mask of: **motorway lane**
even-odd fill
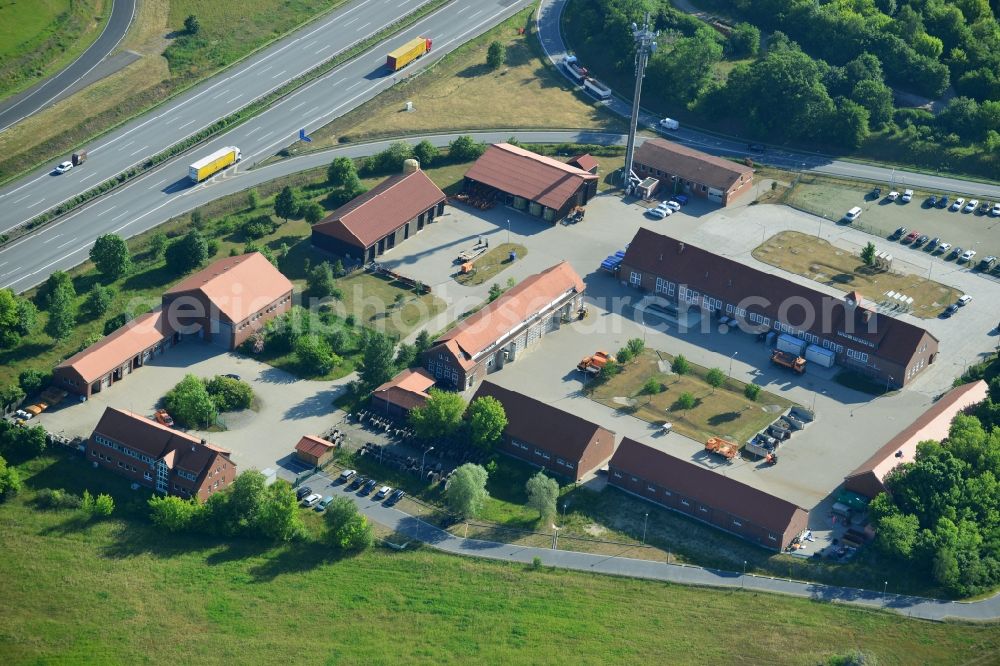
[[[933,175],[835,159],[827,155],[769,147],[764,155],[747,151],[747,142],[696,130],[689,127],[682,127],[679,131],[663,132],[666,137],[688,146],[713,154],[728,156],[746,156],[758,162],[793,171],[808,171],[856,179],[893,184],[897,187],[906,186],[949,194],[958,193],[990,200],[1000,199],[1000,185],[984,183],[943,175]],[[538,35],[542,46],[551,63],[571,81],[561,66],[567,50],[560,29],[560,18],[567,0],[541,0],[537,16]],[[604,104],[613,112],[627,119],[631,113],[631,100],[614,97]],[[639,122],[641,127],[657,132],[659,117],[641,110]]]
[[[55,101],[103,60],[115,49],[124,37],[135,15],[136,0],[114,0],[111,16],[98,38],[75,60],[62,70],[25,91],[14,96],[0,104],[0,133],[10,127]]]
[[[202,83],[149,113],[133,120],[87,147],[89,158],[86,164],[63,175],[54,175],[49,165],[18,181],[0,189],[0,233],[19,225],[154,155],[308,71],[326,59],[373,34],[424,4],[428,0],[355,0],[318,22],[307,26],[243,62]],[[196,154],[206,154],[226,142],[215,141],[196,150]]]

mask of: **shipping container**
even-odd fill
[[[218,172],[240,161],[242,157],[240,150],[234,146],[229,146],[218,150],[207,156],[189,165],[188,177],[193,183],[198,183]]]
[[[807,361],[827,368],[832,367],[835,363],[836,355],[833,351],[814,345],[808,345],[805,352],[805,357]]]
[[[800,356],[803,350],[806,345],[805,341],[788,334],[780,334],[777,339],[776,348],[779,350]]]
[[[413,61],[419,58],[431,50],[432,44],[432,40],[424,37],[418,37],[401,46],[388,54],[386,62],[388,69],[393,72],[398,71]]]

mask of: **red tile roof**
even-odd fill
[[[446,196],[421,169],[407,174],[394,175],[367,192],[346,203],[313,227],[313,233],[330,236],[349,244],[366,248],[438,204],[446,200]]]
[[[316,436],[308,435],[303,435],[296,446],[296,450],[307,455],[317,458],[321,457],[331,450],[335,448],[334,444]]]
[[[212,304],[232,323],[239,323],[292,291],[293,284],[259,252],[253,252],[248,254],[220,259],[202,270],[189,276],[165,292],[164,297],[169,298],[188,293],[199,293]]]
[[[397,405],[407,410],[423,406],[429,396],[428,391],[436,383],[434,378],[428,371],[422,369],[405,369],[389,381],[378,387],[373,393],[373,397],[377,397],[389,403]]]
[[[492,345],[518,327],[524,324],[570,292],[580,293],[584,292],[584,283],[568,262],[564,261],[537,274],[530,276],[444,334],[435,342],[435,346],[444,345],[458,358],[470,363],[476,355]]]
[[[635,161],[692,182],[703,184],[722,190],[728,190],[740,182],[740,178],[749,179],[753,174],[752,168],[675,143],[661,139],[648,139],[635,150]]]
[[[608,438],[613,449],[614,433],[592,422],[520,393],[499,386],[489,381],[484,381],[477,390],[473,399],[486,396],[495,398],[503,405],[508,421],[505,433],[509,436],[537,446],[551,453],[576,463],[582,460],[588,447],[597,438]]]
[[[540,155],[506,143],[500,143],[488,147],[466,174],[467,178],[556,210],[563,207],[586,182],[598,180],[596,175],[551,158]]]
[[[696,464],[681,459],[659,450],[625,437],[609,462],[610,467],[632,475],[704,504],[742,518],[777,534],[784,534],[797,513],[806,510],[792,503]]]
[[[629,245],[622,265],[676,281],[706,295],[737,304],[746,299],[764,299],[767,304],[752,300],[746,308],[774,319],[781,303],[809,303],[813,309],[812,333],[833,339],[847,347],[868,352],[877,352],[878,356],[905,366],[917,352],[925,335],[935,338],[922,327],[860,307],[850,308],[846,298],[838,299],[775,274],[763,271],[645,228],[640,228]],[[786,323],[797,323],[802,313],[802,306],[789,307]],[[840,330],[871,344],[861,344],[836,333]],[[821,329],[825,323],[829,329],[825,334]]]
[[[946,438],[952,421],[957,415],[969,407],[985,400],[988,395],[988,386],[985,381],[979,380],[955,388],[944,395],[905,429],[880,448],[865,462],[844,479],[848,488],[872,497],[885,489],[882,482],[898,464],[913,462],[918,442],[930,440],[940,441]]]
[[[163,315],[159,309],[142,315],[124,325],[99,341],[67,359],[56,366],[56,370],[70,370],[78,375],[84,383],[90,383],[106,375],[145,350],[155,345],[166,337],[163,327]]]

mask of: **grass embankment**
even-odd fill
[[[90,138],[138,114],[286,33],[313,17],[347,0],[145,0],[139,3],[135,20],[120,48],[139,54],[140,58],[117,72],[7,130],[0,137],[0,182],[36,164],[41,156],[69,152]],[[183,19],[192,14],[198,17],[201,28],[196,36],[183,35]],[[109,12],[111,0],[104,0]]]
[[[826,241],[800,232],[784,231],[771,237],[752,251],[752,256],[758,260],[846,292],[857,290],[873,301],[879,301],[886,292],[891,291],[905,294],[914,298],[911,314],[920,318],[934,318],[961,295],[960,291],[924,277],[888,271],[878,271],[865,265],[859,256],[835,247]]]
[[[591,399],[607,406],[626,412],[651,423],[672,422],[675,430],[697,441],[703,441],[712,436],[721,436],[741,444],[776,418],[792,402],[762,390],[756,402],[744,397],[745,383],[728,378],[720,388],[714,389],[706,380],[708,369],[692,364],[689,374],[679,375],[662,369],[669,369],[674,356],[661,352],[647,349],[636,359],[623,366],[621,373],[607,381],[596,384],[590,394]],[[685,410],[677,404],[679,396],[685,393],[691,393],[697,402],[693,408]],[[643,394],[643,388],[650,379],[658,383],[662,390],[655,394]]]
[[[523,258],[527,253],[527,249],[522,245],[514,243],[503,243],[473,261],[473,269],[467,273],[458,273],[455,278],[457,282],[466,286],[473,286],[481,284],[495,277],[515,262],[509,258],[512,251],[515,255],[515,261]]]
[[[524,10],[488,32],[460,47],[423,72],[394,86],[374,99],[312,134],[311,150],[334,146],[338,143],[363,141],[381,137],[462,130],[506,128],[585,128],[626,131],[625,123],[582,93],[573,91],[570,82],[545,64],[532,19],[534,8]],[[507,65],[493,71],[485,64],[489,43],[499,41],[507,47]],[[407,112],[404,105],[412,100],[414,111]],[[517,33],[523,26],[524,34]]]
[[[0,101],[37,83],[68,65],[92,44],[101,33],[110,16],[113,0],[34,0],[30,2],[9,2],[0,4]]]
[[[0,555],[6,566],[0,589],[9,611],[0,616],[0,648],[11,664],[38,661],[190,663],[220,663],[234,660],[315,662],[349,654],[352,661],[520,663],[546,658],[600,663],[648,660],[693,663],[732,661],[734,654],[751,663],[819,663],[860,648],[884,663],[965,663],[1000,649],[996,628],[915,621],[897,615],[735,590],[721,591],[452,557],[426,549],[398,552],[377,549],[352,558],[337,558],[326,546],[309,544],[270,548],[261,543],[183,535],[167,538],[140,519],[119,519],[84,524],[71,512],[32,509],[32,492],[48,485],[80,492],[98,477],[117,478],[88,469],[79,459],[45,459],[30,464],[25,493],[0,507],[0,522],[7,537],[0,542]],[[142,502],[120,482],[115,516],[139,515]],[[720,618],[743,618],[752,623],[749,632],[718,631]],[[334,633],[316,627],[336,627]]]

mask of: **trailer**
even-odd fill
[[[432,44],[432,40],[424,37],[418,37],[408,42],[391,52],[387,56],[386,65],[391,72],[398,71],[415,60],[421,57],[431,50]]]
[[[804,357],[807,361],[821,366],[827,368],[834,367],[836,355],[832,350],[826,349],[819,346],[810,344],[806,348]]]
[[[794,336],[782,332],[777,338],[776,349],[798,356],[802,355],[804,349],[807,343],[803,340]]]
[[[759,433],[745,444],[744,450],[759,458],[766,458],[767,455],[773,454],[777,451],[779,444],[775,439],[762,433]]]
[[[234,146],[229,146],[218,150],[207,156],[189,165],[188,177],[193,183],[198,183],[220,171],[230,166],[239,162],[242,158],[240,150]]]
[[[489,249],[488,240],[479,240],[476,245],[469,249],[461,251],[458,255],[455,263],[462,264],[471,262],[486,252]]]
[[[718,437],[711,437],[706,442],[705,449],[713,453],[715,453],[729,460],[736,458],[739,454],[739,446],[735,443],[729,441]]]
[[[609,88],[597,80],[592,78],[587,78],[584,82],[583,86],[586,91],[601,100],[607,100],[611,98],[613,91]]]
[[[571,79],[578,84],[582,84],[586,79],[588,75],[588,70],[584,67],[580,66],[577,60],[576,56],[567,56],[563,61],[564,66]]]
[[[774,364],[789,368],[799,374],[805,373],[806,359],[780,350],[776,348],[772,353],[771,360]]]

